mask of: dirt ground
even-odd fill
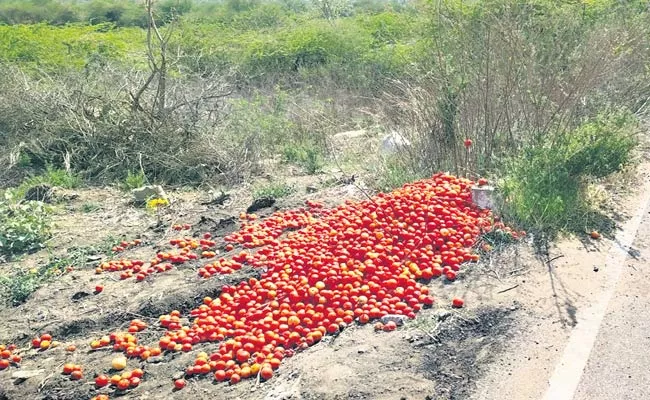
[[[512,367],[517,353],[530,358],[557,359],[560,342],[575,321],[575,314],[586,300],[571,288],[577,284],[597,289],[600,277],[593,271],[608,243],[567,237],[541,256],[528,242],[503,248],[462,273],[453,285],[434,280],[429,284],[437,302],[395,332],[374,332],[373,327],[352,325],[335,337],[326,337],[322,342],[285,360],[272,380],[260,383],[249,379],[236,385],[216,384],[211,378],[192,378],[185,389],[174,392],[172,383],[195,358],[197,351],[215,352],[217,344],[198,344],[192,352],[169,354],[143,361],[129,359],[128,369],[139,367],[146,372],[140,387],[118,394],[111,389],[96,390],[92,383],[93,375],[107,372],[114,353],[108,349],[90,350],[89,342],[113,331],[127,329],[130,319],[139,318],[150,324],[139,336],[143,344],[155,344],[164,331],[156,323],[160,315],[175,309],[185,313],[199,304],[204,296],[218,296],[221,287],[260,273],[247,268],[234,274],[203,279],[195,273],[201,262],[189,263],[141,282],[119,280],[114,274],[95,275],[94,269],[104,255],[100,254],[34,292],[23,305],[1,309],[0,343],[17,343],[23,357],[21,367],[0,371],[0,400],[33,399],[89,399],[100,392],[124,399],[270,399],[467,399],[502,386],[505,393],[514,393],[503,377],[509,377],[526,386],[527,379]],[[192,223],[194,233],[211,232],[217,239],[238,228],[234,218],[251,203],[244,187],[224,205],[204,205],[202,196],[192,192],[171,192],[172,206],[159,217],[129,204],[128,195],[113,189],[85,189],[70,193],[55,215],[56,231],[51,247],[60,254],[73,246],[89,246],[123,239],[143,239],[143,245],[119,255],[124,257],[149,259],[171,238],[179,235],[168,228],[175,223]],[[278,201],[274,208],[291,208],[309,198],[335,205],[347,198],[361,198],[365,195],[356,184],[324,185],[324,178],[292,178],[298,190],[292,197]],[[42,352],[29,348],[30,340],[41,332],[48,332],[62,345]],[[73,381],[59,372],[66,361],[84,365],[84,381]],[[39,253],[13,264],[0,265],[0,272],[18,265],[26,269],[43,261],[48,255]],[[464,297],[467,306],[459,310],[450,307],[452,297]],[[610,204],[619,201],[617,186],[609,187]],[[93,294],[96,283],[105,285],[103,293]],[[65,351],[68,344],[75,344],[79,350],[72,353]],[[15,373],[31,371],[34,375],[24,379]],[[306,194],[305,186],[317,186],[317,192]],[[91,203],[99,206],[89,213],[84,205]],[[262,217],[274,209],[259,210]],[[536,324],[545,328],[535,332]],[[514,340],[523,336],[528,341]]]

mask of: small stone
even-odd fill
[[[22,370],[12,373],[12,379],[26,379],[43,374],[46,371],[42,369],[37,369],[39,370]]]
[[[145,186],[132,190],[131,192],[134,198],[134,202],[139,203],[144,203],[153,198],[158,198],[167,200],[167,196],[165,192],[160,185],[155,185],[151,186]]]
[[[389,314],[382,316],[380,320],[384,324],[385,324],[392,321],[393,322],[397,325],[400,326],[404,324],[406,322],[407,318],[406,316],[395,314]]]
[[[439,321],[442,321],[449,317],[451,314],[452,313],[446,310],[439,310],[435,315]]]

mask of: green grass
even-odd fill
[[[295,188],[292,186],[285,183],[278,182],[274,182],[269,184],[259,186],[254,188],[253,197],[254,199],[258,199],[267,197],[271,197],[276,199],[286,197],[290,195],[295,192]]]
[[[63,169],[57,169],[49,165],[42,174],[31,177],[24,181],[21,187],[27,188],[42,184],[47,184],[56,187],[71,189],[79,188],[83,183],[81,177],[74,173]]]
[[[370,184],[371,187],[377,191],[384,192],[389,192],[404,185],[405,184],[423,178],[427,175],[421,172],[413,171],[408,163],[403,163],[399,155],[388,157],[382,159],[379,165],[379,170],[374,173],[376,177]]]
[[[23,198],[29,189],[41,185],[47,185],[67,189],[75,189],[81,187],[84,183],[82,178],[73,172],[62,169],[57,169],[48,165],[45,170],[40,174],[26,178],[18,187],[8,190],[12,198],[17,201]]]
[[[64,275],[69,267],[80,269],[85,267],[89,256],[94,255],[99,255],[106,257],[111,256],[111,249],[116,240],[110,237],[96,245],[92,246],[72,247],[67,249],[65,255],[57,256],[50,256],[47,262],[35,268],[28,270],[21,267],[16,267],[7,273],[0,275],[0,303],[4,302],[8,305],[16,306],[24,302],[37,290],[44,285],[57,279]]]
[[[93,202],[85,202],[87,203],[83,203],[81,207],[81,211],[84,213],[91,213],[99,210],[102,208],[101,205]]]
[[[133,173],[132,171],[128,171],[126,176],[124,180],[121,184],[122,189],[126,191],[139,188],[145,185],[146,177],[143,172]]]
[[[304,169],[308,174],[312,175],[320,172],[324,165],[324,162],[322,153],[316,146],[298,146],[291,144],[286,144],[282,150],[282,154],[284,162],[296,164]]]
[[[37,268],[30,270],[18,267],[11,270],[9,274],[0,277],[0,291],[1,297],[6,304],[16,306],[26,301],[32,293],[39,289],[42,285],[63,275],[66,271],[66,267],[69,265],[66,259],[54,259]]]

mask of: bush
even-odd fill
[[[307,173],[311,175],[315,174],[321,170],[323,166],[323,157],[320,149],[313,145],[298,145],[288,144],[283,148],[282,153],[284,161],[287,162],[296,164],[304,168]]]
[[[46,241],[50,236],[50,221],[47,208],[42,202],[21,202],[15,203],[10,199],[0,200],[0,258],[9,258],[26,253],[35,251],[44,247]]]
[[[631,154],[636,145],[635,132],[635,120],[629,113],[621,112],[606,116],[600,116],[567,133],[555,143],[544,143],[525,150],[522,156],[514,158],[505,164],[503,170],[507,171],[501,186],[504,198],[504,211],[509,217],[528,229],[552,234],[563,229],[578,231],[585,228],[580,218],[594,207],[585,201],[586,184],[589,178],[600,178],[619,171],[630,162]]]
[[[295,188],[293,186],[283,183],[279,182],[276,182],[265,185],[261,185],[254,189],[253,196],[254,199],[259,199],[269,197],[276,199],[288,196],[295,192]]]

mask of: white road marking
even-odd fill
[[[643,195],[640,207],[634,217],[626,222],[621,230],[616,236],[615,242],[607,257],[604,269],[607,278],[604,291],[593,306],[577,315],[577,324],[570,337],[562,357],[549,381],[550,385],[543,399],[548,400],[572,400],[574,396],[598,334],[603,319],[611,299],[615,291],[625,262],[640,225],[650,206],[650,185],[644,181]]]

